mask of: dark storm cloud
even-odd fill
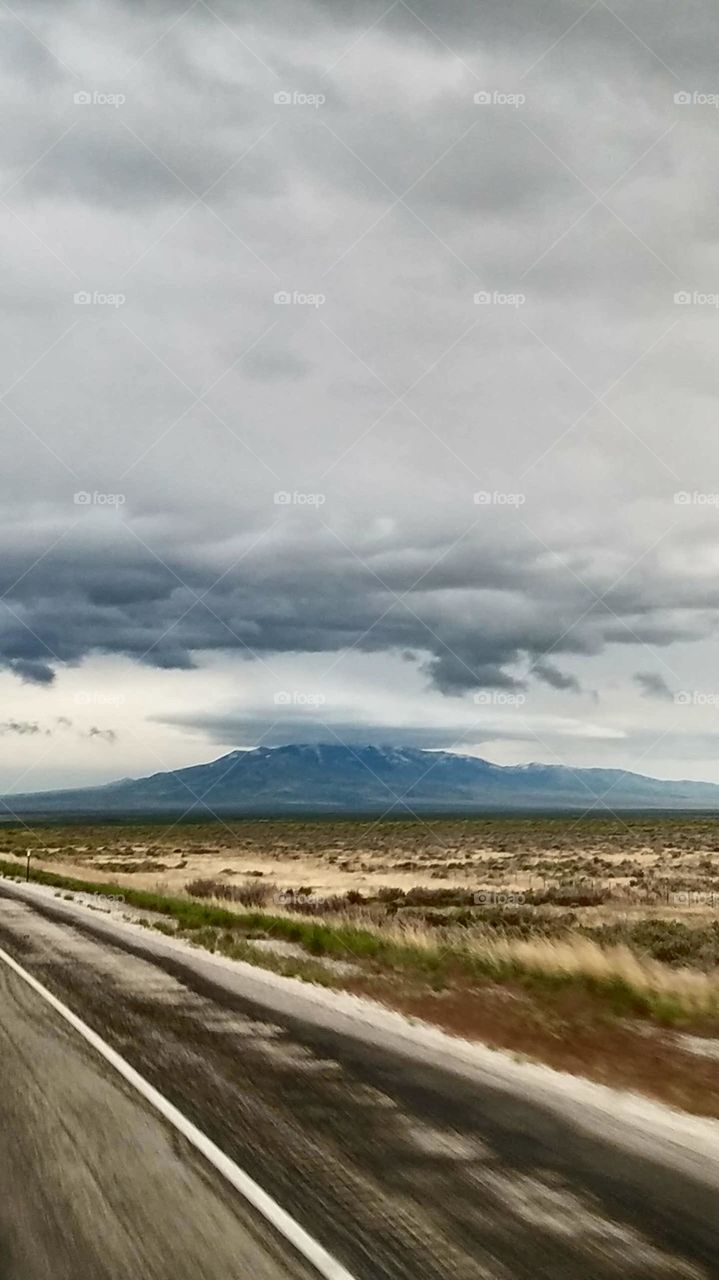
[[[608,641],[668,643],[703,627],[705,600],[698,597],[696,622],[686,607],[683,583],[665,577],[655,588],[663,601],[660,619],[647,606],[638,611],[630,592],[626,596],[627,620],[593,600],[572,577],[555,575],[541,560],[536,546],[514,540],[510,565],[505,543],[495,538],[456,548],[437,563],[435,547],[409,546],[382,557],[343,548],[323,529],[303,530],[291,519],[237,566],[207,547],[205,564],[167,548],[162,559],[120,534],[110,550],[79,539],[71,548],[58,548],[22,577],[22,558],[4,564],[5,598],[0,608],[0,654],[8,667],[40,678],[62,663],[76,663],[89,654],[125,654],[150,666],[189,668],[207,651],[233,651],[245,657],[258,656],[271,668],[273,654],[357,651],[425,654],[426,673],[438,688],[451,695],[482,687],[525,687],[525,680],[510,669],[524,661],[534,676],[555,689],[577,691],[578,681],[557,663],[561,656],[598,654]],[[684,603],[675,625],[666,620],[675,589]]]
[[[18,657],[14,651],[17,647],[21,647],[22,641],[18,640],[14,643],[11,642],[10,651],[3,654],[3,659],[9,670],[24,682],[32,684],[43,685],[50,685],[54,678],[54,671],[49,664],[35,657]],[[47,647],[40,639],[35,640],[36,649],[48,653]],[[34,647],[25,641],[25,647]]]

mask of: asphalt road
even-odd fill
[[[305,1016],[301,1000],[273,1007],[247,982],[217,983],[194,956],[158,954],[152,937],[118,930],[109,938],[104,920],[63,918],[62,903],[26,904],[0,883],[0,945],[80,1016],[240,1166],[359,1280],[619,1280],[689,1280],[719,1276],[719,1198],[715,1166],[702,1168],[618,1146],[612,1133],[581,1124],[532,1100],[383,1044]],[[0,962],[0,1280],[215,1277],[253,1279],[313,1276],[312,1268],[37,995]]]

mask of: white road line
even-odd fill
[[[159,1113],[200,1152],[215,1168],[315,1269],[326,1280],[354,1280],[350,1273],[318,1243],[267,1193],[231,1159],[226,1155],[170,1102],[85,1023],[0,947],[0,959],[38,994],[68,1023]]]

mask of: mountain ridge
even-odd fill
[[[229,814],[326,812],[439,811],[475,812],[505,810],[719,809],[719,785],[689,780],[662,780],[618,769],[580,768],[536,762],[520,765],[500,765],[483,758],[414,747],[302,743],[271,747],[237,748],[211,762],[95,786],[0,797],[0,811],[10,815],[81,814],[91,815],[213,813]]]

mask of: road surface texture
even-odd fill
[[[244,1170],[357,1280],[695,1280],[719,1276],[719,1125],[677,1116],[646,1103],[646,1139],[621,1119],[624,1102],[617,1096],[617,1122],[568,1091],[565,1107],[511,1081],[539,1069],[508,1063],[504,1088],[490,1070],[459,1068],[447,1054],[413,1053],[392,1032],[349,1031],[341,1012],[316,1013],[321,998],[286,980],[215,961],[147,931],[123,925],[35,890],[0,882],[0,947],[79,1016]],[[27,984],[2,961],[0,978],[0,1279],[9,1280],[205,1277],[218,1280],[316,1276],[311,1266]]]

